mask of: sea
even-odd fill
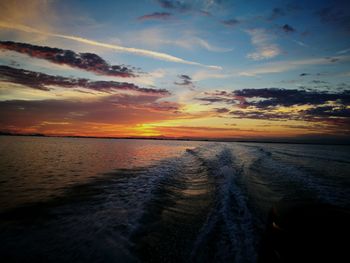
[[[26,136],[0,136],[0,258],[6,262],[256,262],[262,235],[265,230],[268,214],[274,203],[290,198],[310,199],[348,209],[350,208],[350,146],[236,142],[213,142],[157,140],[34,137]]]

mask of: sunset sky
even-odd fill
[[[46,0],[14,1],[0,0],[0,131],[20,133],[41,133],[50,135],[110,136],[117,137],[160,136],[169,137],[258,139],[263,138],[350,138],[350,1],[236,1],[214,0],[174,1],[166,0],[122,1]]]

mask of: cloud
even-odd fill
[[[301,41],[295,40],[293,38],[293,42],[294,42],[300,46],[305,47],[307,47],[310,46]]]
[[[316,11],[315,13],[320,19],[322,23],[328,24],[337,30],[344,31],[348,33],[350,32],[350,15],[348,11],[350,6],[348,2],[346,1],[337,1],[330,6],[324,7]]]
[[[143,49],[127,47],[111,44],[105,43],[84,38],[76,36],[67,35],[52,33],[45,31],[38,30],[38,29],[20,24],[16,24],[4,22],[0,22],[0,27],[7,29],[17,30],[29,33],[34,33],[52,37],[55,37],[70,40],[86,44],[110,49],[120,52],[128,53],[136,55],[150,57],[156,59],[177,63],[192,65],[210,68],[213,69],[221,69],[221,67],[213,65],[206,65],[196,62],[187,60],[171,55],[164,53]]]
[[[99,56],[95,54],[91,53],[77,53],[73,51],[69,50],[65,50],[57,48],[53,48],[45,46],[40,46],[23,43],[14,42],[10,41],[0,41],[0,49],[8,50],[18,52],[35,58],[44,59],[57,64],[62,64],[92,72],[101,75],[113,76],[122,77],[135,77],[134,72],[130,69],[124,66],[120,65],[110,65],[103,59]]]
[[[350,52],[350,48],[346,48],[348,49],[341,50],[336,53],[338,54],[345,54],[349,52]]]
[[[172,14],[167,12],[155,12],[150,14],[144,15],[138,18],[138,20],[143,20],[141,21],[148,20],[166,20],[172,17]]]
[[[295,28],[294,28],[291,26],[287,24],[284,25],[280,28],[286,33],[292,33],[296,31]]]
[[[152,48],[157,48],[170,45],[179,47],[191,50],[201,48],[214,52],[228,52],[234,50],[231,48],[226,48],[215,45],[200,37],[196,36],[197,32],[191,31],[186,31],[182,34],[178,36],[175,36],[171,34],[166,30],[158,28],[148,28],[135,33],[135,32],[128,34],[126,38],[127,38],[129,42],[141,42],[146,45]]]
[[[12,0],[8,0],[6,1],[0,1],[1,21],[6,21],[7,23],[29,25],[37,27],[42,29],[49,30],[52,26],[52,24],[56,24],[59,20],[58,16],[53,7],[52,1],[42,0],[20,1]]]
[[[65,88],[84,88],[89,89],[94,91],[105,92],[109,93],[115,91],[132,91],[140,93],[151,94],[161,96],[165,96],[170,95],[169,91],[162,89],[157,89],[141,88],[134,84],[125,82],[107,81],[92,81],[87,79],[79,78],[68,78],[60,76],[54,76],[32,71],[22,69],[18,69],[6,66],[0,66],[0,80],[2,81],[9,82],[26,86],[31,88],[45,91],[49,91],[51,86],[57,86]]]
[[[297,120],[297,118],[289,113],[272,112],[260,111],[262,110],[256,111],[257,110],[250,111],[234,110],[229,113],[233,118],[244,119],[256,119],[265,120],[276,121],[293,120]]]
[[[318,84],[329,84],[329,82],[320,80],[313,80],[309,83]]]
[[[197,45],[208,50],[208,51],[217,52],[228,52],[233,50],[232,48],[228,48],[218,47],[211,44],[205,40],[201,38],[197,37],[194,37],[190,38],[186,38],[178,41],[177,43],[180,45],[190,45],[194,46]],[[176,41],[175,42],[176,44]]]
[[[285,5],[285,8],[276,7],[272,9],[270,14],[267,19],[267,20],[271,21],[286,16],[291,13],[298,11],[302,9],[298,4],[293,3],[289,3]]]
[[[235,91],[231,94],[235,97],[245,98],[242,104],[256,107],[257,108],[265,108],[282,106],[287,107],[299,105],[317,105],[324,104],[330,101],[340,103],[346,105],[350,105],[350,95],[349,91],[345,91],[340,93],[334,93],[313,91],[309,91],[293,89],[267,88],[262,89],[244,89]],[[263,100],[252,101],[248,102],[247,99],[250,98],[259,98]]]
[[[229,114],[232,118],[239,119],[250,119],[261,120],[276,121],[280,122],[283,121],[289,123],[286,121],[302,121],[307,123],[307,126],[295,125],[281,125],[288,128],[305,129],[311,130],[313,126],[317,130],[325,132],[326,131],[330,131],[337,135],[342,134],[348,134],[350,131],[350,118],[349,109],[344,108],[338,109],[334,106],[321,106],[306,110],[297,110],[293,111],[285,112],[266,110],[251,110],[247,111],[239,110],[232,110]]]
[[[321,106],[313,108],[306,110],[303,111],[306,115],[310,115],[320,117],[341,117],[350,118],[350,108],[346,108],[345,106],[336,106],[332,105],[334,106]]]
[[[227,113],[231,111],[227,108],[215,108],[215,111],[218,113]]]
[[[234,19],[225,20],[221,21],[221,23],[227,26],[235,26],[240,23],[240,21],[236,19],[232,18]]]
[[[271,62],[255,68],[252,68],[248,70],[237,73],[242,76],[255,76],[261,74],[279,73],[300,68],[311,65],[324,65],[331,64],[337,62],[345,62],[350,61],[350,56],[338,56],[331,58],[312,58],[297,60]]]
[[[192,7],[190,4],[183,2],[185,1],[173,0],[157,0],[158,4],[162,7],[166,9],[170,9],[175,10],[181,12],[183,12],[188,11],[192,9]]]
[[[271,14],[268,19],[269,20],[274,20],[278,18],[282,17],[286,15],[286,12],[281,8],[276,8],[278,7],[272,9]]]
[[[306,73],[302,73],[298,75],[301,77],[308,76],[312,74]]]
[[[222,10],[224,5],[228,3],[230,3],[230,1],[222,0],[198,0],[194,1],[184,0],[155,0],[162,8],[174,11],[174,12],[185,13],[191,12],[192,13],[201,15],[210,16],[211,16],[213,10]]]
[[[253,60],[261,60],[273,58],[277,56],[281,53],[281,51],[278,45],[271,42],[272,38],[272,36],[267,33],[265,29],[251,29],[245,31],[251,36],[251,40],[252,44],[256,47],[256,51],[247,55],[247,57]]]
[[[175,85],[184,86],[192,90],[196,87],[195,86],[193,82],[191,77],[187,75],[178,75],[178,79],[179,78],[181,82],[174,82]]]
[[[230,104],[232,105],[239,104],[239,98],[232,93],[231,92],[216,90],[217,91],[209,92],[204,92],[205,97],[201,97],[195,99],[197,100],[206,102],[206,104],[221,103]]]
[[[310,91],[291,89],[269,88],[261,89],[243,89],[230,92],[217,90],[213,92],[204,92],[205,97],[196,98],[197,100],[204,101],[210,104],[216,103],[229,105],[233,108],[230,112],[226,111],[227,107],[221,108],[215,108],[217,113],[226,114],[234,118],[261,119],[275,121],[295,120],[300,121],[304,121],[321,122],[341,127],[341,125],[350,124],[350,90],[345,90],[341,92],[332,92]]]
[[[193,74],[193,76],[192,76],[194,80],[199,81],[207,79],[220,79],[233,77],[235,75],[228,73],[214,73],[210,71],[206,70],[200,70]]]

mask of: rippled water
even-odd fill
[[[0,257],[8,261],[93,262],[200,262],[255,262],[259,244],[269,210],[274,202],[289,196],[312,197],[324,202],[348,208],[350,197],[350,146],[330,146],[252,143],[235,143],[94,139],[26,137],[14,137],[0,136],[0,241]]]

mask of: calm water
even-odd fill
[[[6,261],[67,262],[137,262],[141,261],[190,262],[255,262],[260,239],[263,232],[268,212],[274,202],[287,197],[315,198],[323,202],[350,208],[350,146],[293,145],[285,144],[194,142],[168,141],[88,139],[64,138],[18,137],[0,136],[0,257]]]

